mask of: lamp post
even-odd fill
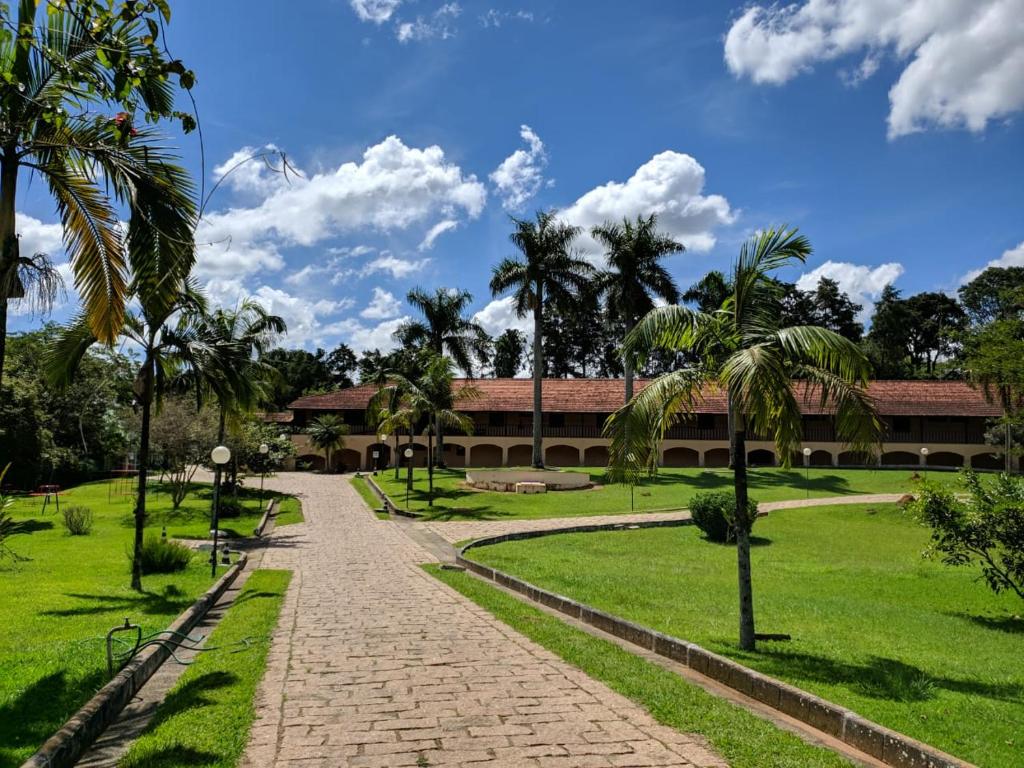
[[[267,460],[270,449],[269,445],[266,443],[261,443],[258,449],[261,459],[261,475],[260,498],[260,510],[261,516],[263,511],[264,497],[264,481],[265,477]]]
[[[387,448],[387,444],[386,442],[389,436],[387,433],[381,433],[379,436],[379,440],[383,448]],[[382,470],[387,470],[387,465],[386,460],[381,467]],[[397,462],[397,456],[396,459]]]
[[[211,576],[216,577],[218,541],[219,533],[219,499],[222,468],[231,460],[231,450],[225,446],[221,445],[214,448],[211,452],[211,459],[215,466],[213,510],[213,548],[211,554]]]
[[[405,448],[404,455],[408,462],[411,462],[414,452],[412,448]],[[406,486],[406,496],[405,509],[407,513],[409,510],[409,501],[410,485],[407,481]]]
[[[805,498],[809,498],[809,465],[810,457],[812,452],[810,448],[804,447],[802,451],[805,468],[805,486],[806,494]]]
[[[924,476],[924,480],[927,481],[927,457],[929,453],[929,449],[927,447],[923,447],[920,449],[920,453],[923,458]]]

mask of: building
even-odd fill
[[[982,393],[959,381],[874,381],[868,389],[887,427],[880,453],[871,459],[852,454],[836,439],[832,416],[809,397],[804,410],[804,447],[811,449],[810,466],[862,466],[868,461],[885,466],[973,467],[979,469],[1001,469],[1004,461],[983,441],[988,419],[1002,415],[999,407],[986,401]],[[446,434],[444,438],[445,463],[453,467],[530,465],[532,452],[532,381],[528,379],[477,379],[472,382],[482,396],[461,403],[459,409],[474,419],[473,435]],[[547,466],[605,466],[608,459],[608,441],[601,436],[605,419],[625,401],[622,379],[546,379],[543,386],[544,455]],[[307,422],[326,412],[340,414],[352,430],[345,447],[332,456],[337,469],[365,470],[393,465],[394,435],[383,441],[367,423],[365,408],[376,388],[368,385],[299,398],[290,405],[292,416],[288,424],[298,449],[297,463],[323,469],[324,459],[302,432]],[[708,391],[693,418],[670,429],[660,448],[660,464],[669,467],[725,467],[728,462],[728,441],[725,398],[720,391]],[[748,460],[751,465],[778,465],[772,441],[754,437],[748,440]],[[415,434],[413,464],[422,467],[426,460],[427,440],[420,430]],[[402,464],[408,436],[400,437]],[[637,392],[648,383],[646,379],[636,381]],[[803,455],[793,459],[793,464],[803,465]],[[467,380],[456,380],[455,387],[465,386]]]

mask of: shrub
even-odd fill
[[[162,538],[155,535],[149,535],[144,541],[141,553],[141,568],[143,575],[178,572],[184,570],[189,564],[194,554],[192,550],[185,546]]]
[[[83,506],[65,506],[62,512],[65,526],[69,533],[74,536],[88,535],[91,531],[93,520],[93,514],[90,508]]]
[[[731,492],[720,491],[699,493],[692,498],[689,506],[691,515],[695,524],[705,535],[708,540],[722,543],[734,540],[735,495]],[[748,533],[752,527],[757,514],[757,502],[748,498],[748,518],[750,522]]]
[[[237,518],[241,516],[246,510],[242,503],[233,498],[227,498],[221,497],[218,504],[218,516],[220,519]]]

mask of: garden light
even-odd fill
[[[210,558],[211,566],[211,576],[216,577],[218,540],[219,534],[219,501],[222,467],[231,460],[231,451],[227,446],[219,445],[211,451],[210,456],[215,466],[214,492],[212,522],[213,538],[213,545]]]

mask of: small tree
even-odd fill
[[[325,452],[325,468],[327,472],[332,472],[332,452],[344,447],[344,439],[349,433],[349,427],[344,422],[341,416],[333,414],[327,414],[313,420],[310,424],[308,433],[312,444]]]
[[[23,559],[7,547],[7,540],[14,535],[25,532],[25,523],[14,519],[10,512],[14,502],[13,498],[4,494],[0,491],[0,559],[7,557],[16,560]],[[0,473],[0,490],[3,487],[3,481],[11,465],[7,464]]]
[[[183,396],[164,399],[161,410],[152,421],[150,440],[153,452],[159,457],[160,466],[167,472],[170,480],[172,505],[174,509],[178,509],[186,496],[195,473],[199,466],[205,462],[210,450],[217,442],[217,416],[210,408],[197,409],[194,401]]]
[[[1024,599],[1024,479],[1003,474],[991,482],[983,482],[975,472],[964,471],[963,484],[967,492],[966,501],[948,490],[926,487],[911,508],[932,530],[931,545],[925,555],[941,557],[944,563],[957,566],[979,565],[984,578],[992,590],[998,593],[1009,590]]]

